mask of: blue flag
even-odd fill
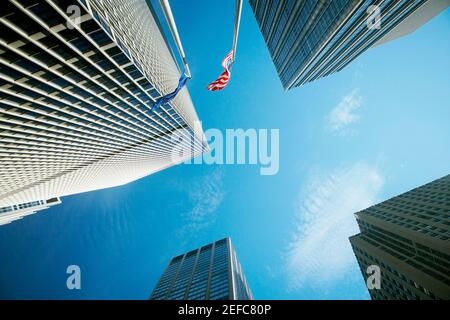
[[[172,92],[166,95],[159,98],[153,105],[151,109],[151,111],[155,111],[156,110],[160,107],[168,103],[173,99],[175,98],[178,93],[185,85],[189,78],[183,71],[183,73],[180,78],[179,81],[177,88]]]

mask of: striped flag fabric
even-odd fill
[[[222,65],[225,70],[224,71],[216,80],[208,85],[207,89],[211,91],[216,91],[221,90],[227,85],[231,75],[231,67],[233,63],[233,50],[231,50],[229,54],[226,56],[222,62]]]

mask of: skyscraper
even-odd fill
[[[145,0],[51,0],[47,1],[29,0],[2,1],[0,16],[0,207],[4,207],[121,185],[151,174],[202,153],[208,147],[187,89],[183,89],[173,101],[154,112],[148,110],[157,98],[177,88],[180,71],[153,10]]]
[[[11,223],[13,221],[21,219],[26,216],[48,208],[57,205],[61,203],[60,198],[51,198],[53,199],[35,201],[27,203],[25,203],[3,207],[0,208],[0,225]]]
[[[349,238],[363,276],[366,281],[369,275],[367,271],[369,266],[374,265],[379,267],[381,272],[381,288],[368,290],[373,299],[450,299],[450,174],[444,177],[361,211],[355,214],[361,233]]]
[[[249,1],[282,83],[286,90],[302,85],[341,70],[366,50],[373,46],[378,45],[411,32],[443,10],[450,6],[450,0],[389,0],[383,1],[371,0],[250,0]]]
[[[230,238],[225,238],[173,258],[159,280],[150,297],[151,300],[252,300],[253,296],[248,285]]]

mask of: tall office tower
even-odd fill
[[[230,238],[226,238],[173,258],[164,272],[149,298],[152,300],[254,300],[246,280],[241,266],[238,260]]]
[[[372,265],[379,266],[381,273],[380,281],[381,288],[368,289],[372,299],[450,299],[450,174],[444,177],[361,211],[355,214],[361,233],[349,238],[365,281],[374,272],[367,268]]]
[[[53,198],[46,200],[41,200],[25,203],[3,207],[0,208],[0,225],[11,223],[13,221],[21,219],[25,216],[33,214],[39,211],[43,210],[61,203],[60,198]]]
[[[177,88],[180,72],[153,10],[145,0],[14,0],[2,1],[0,8],[0,207],[9,206],[121,185],[151,174],[202,153],[207,147],[188,91],[185,87],[173,101],[154,112],[148,111],[155,99]]]
[[[251,6],[272,58],[282,83],[286,90],[291,89],[341,70],[363,52],[371,47],[388,41],[413,31],[439,13],[450,6],[450,0],[300,0],[249,0]]]

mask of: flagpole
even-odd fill
[[[173,15],[170,5],[168,0],[160,0],[160,4],[162,8],[164,14],[175,42],[183,63],[186,75],[189,77],[187,78],[192,78],[181,41],[175,21]]]
[[[240,23],[242,8],[242,0],[236,0],[236,12],[234,29],[233,46],[232,48],[233,52],[233,56],[232,61],[234,62],[235,60],[237,44],[239,31]]]

